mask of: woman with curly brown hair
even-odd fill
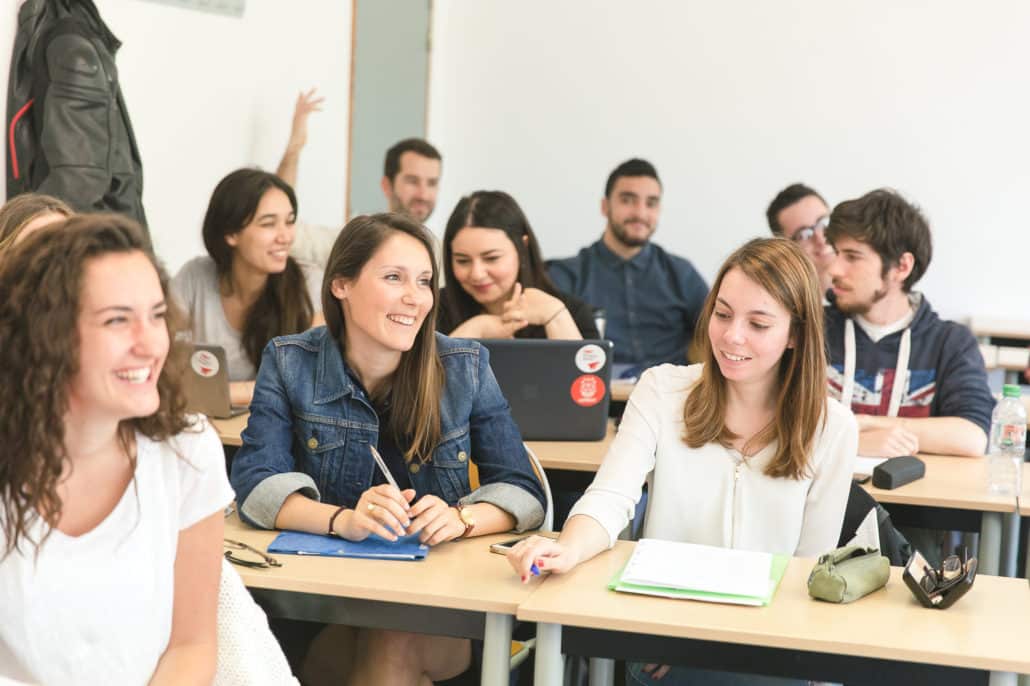
[[[178,372],[166,365],[174,335],[167,299],[167,279],[146,247],[143,233],[132,221],[115,215],[79,216],[33,234],[6,253],[0,264],[0,386],[0,605],[0,682],[6,677],[39,683],[90,683],[147,684],[209,683],[215,671],[217,606],[224,506],[234,497],[225,477],[222,449],[214,429],[185,415]]]

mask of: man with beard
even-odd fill
[[[607,222],[602,238],[582,250],[574,257],[549,263],[550,274],[558,289],[573,294],[605,312],[605,337],[614,342],[615,375],[623,378],[634,377],[648,367],[667,362],[686,364],[688,346],[708,292],[707,284],[688,260],[668,253],[650,240],[659,218],[662,187],[655,168],[643,159],[631,159],[619,165],[609,176],[600,209]]]
[[[381,180],[381,187],[390,211],[404,213],[423,225],[433,211],[435,207],[441,173],[441,155],[433,146],[423,139],[410,138],[398,142],[387,151],[384,163],[384,174]]]
[[[975,339],[965,326],[940,319],[922,294],[911,290],[930,264],[932,249],[930,229],[921,212],[893,191],[881,189],[835,206],[825,233],[837,255],[827,270],[833,284],[825,319],[830,394],[854,410],[860,427],[859,454],[888,457],[925,452],[976,457],[984,454],[993,405],[982,357]]]
[[[830,210],[821,195],[813,189],[801,183],[794,183],[777,194],[768,207],[766,215],[771,232],[775,235],[784,237],[796,242],[815,265],[820,282],[820,292],[825,293],[831,286],[831,280],[827,271],[834,258],[834,251],[826,239],[825,230],[829,218]]]

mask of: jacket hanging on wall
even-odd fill
[[[147,227],[142,201],[142,163],[120,87],[114,56],[121,44],[104,23],[92,0],[26,0],[20,9],[10,71],[5,132],[8,199],[28,190],[53,195],[80,211],[113,211],[128,215]]]

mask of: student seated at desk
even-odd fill
[[[537,241],[528,221],[513,197],[501,191],[477,191],[459,201],[448,221],[444,237],[444,269],[446,285],[441,291],[439,330],[455,337],[476,338],[506,338],[595,339],[600,337],[589,305],[576,297],[558,290],[547,274]]]
[[[561,574],[612,546],[632,515],[646,478],[652,481],[643,537],[801,556],[816,556],[835,547],[843,521],[857,447],[857,425],[849,411],[824,393],[826,379],[820,292],[814,266],[797,245],[785,239],[754,239],[731,255],[721,269],[701,314],[697,343],[705,363],[688,366],[663,365],[645,372],[629,399],[619,430],[591,486],[573,509],[558,541],[533,536],[515,545],[508,558],[525,581],[534,563],[542,570]],[[767,683],[749,676],[718,674],[676,667],[661,683]],[[628,683],[648,683],[655,666],[631,665]]]
[[[387,214],[355,217],[341,232],[331,252],[321,295],[328,325],[296,335],[276,338],[265,348],[243,443],[233,462],[231,481],[238,490],[241,518],[258,527],[308,531],[361,541],[373,533],[390,540],[409,533],[432,545],[468,536],[537,527],[543,519],[545,498],[489,365],[487,352],[478,343],[436,335],[436,264],[429,232],[402,214]],[[393,631],[360,630],[349,684],[416,684],[453,677],[471,664],[469,640]],[[376,445],[401,490],[387,484],[369,452]],[[481,487],[470,491],[468,462],[477,464]]]
[[[167,283],[138,225],[122,216],[101,214],[80,216],[41,230],[10,250],[0,265],[0,388],[0,515],[0,683],[9,679],[45,684],[211,684],[216,664],[216,619],[222,551],[223,509],[234,498],[224,472],[223,454],[216,432],[206,424],[184,414],[179,372],[166,363],[174,333],[168,317]]]
[[[13,198],[0,207],[0,256],[13,245],[23,240],[36,230],[70,217],[73,213],[70,207],[59,199],[45,194],[25,193]]]
[[[208,255],[195,258],[184,265],[171,283],[174,296],[189,315],[193,342],[223,346],[226,352],[232,404],[249,404],[253,391],[253,383],[263,348],[275,336],[300,332],[322,323],[320,292],[322,273],[316,266],[297,261],[288,255],[294,237],[297,203],[293,188],[276,176],[256,169],[238,169],[222,179],[215,188],[204,219],[202,233]]]

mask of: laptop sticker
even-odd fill
[[[591,407],[601,402],[605,396],[605,386],[604,382],[600,377],[590,374],[586,374],[578,377],[573,381],[571,388],[571,396],[573,401],[578,405],[584,407]]]
[[[205,350],[197,350],[192,355],[190,360],[192,369],[200,376],[206,378],[214,377],[219,372],[219,363],[216,355],[209,351]]]
[[[576,366],[580,371],[588,374],[592,374],[597,372],[604,367],[606,360],[606,353],[601,347],[595,344],[588,344],[583,346],[576,352],[575,359]]]

